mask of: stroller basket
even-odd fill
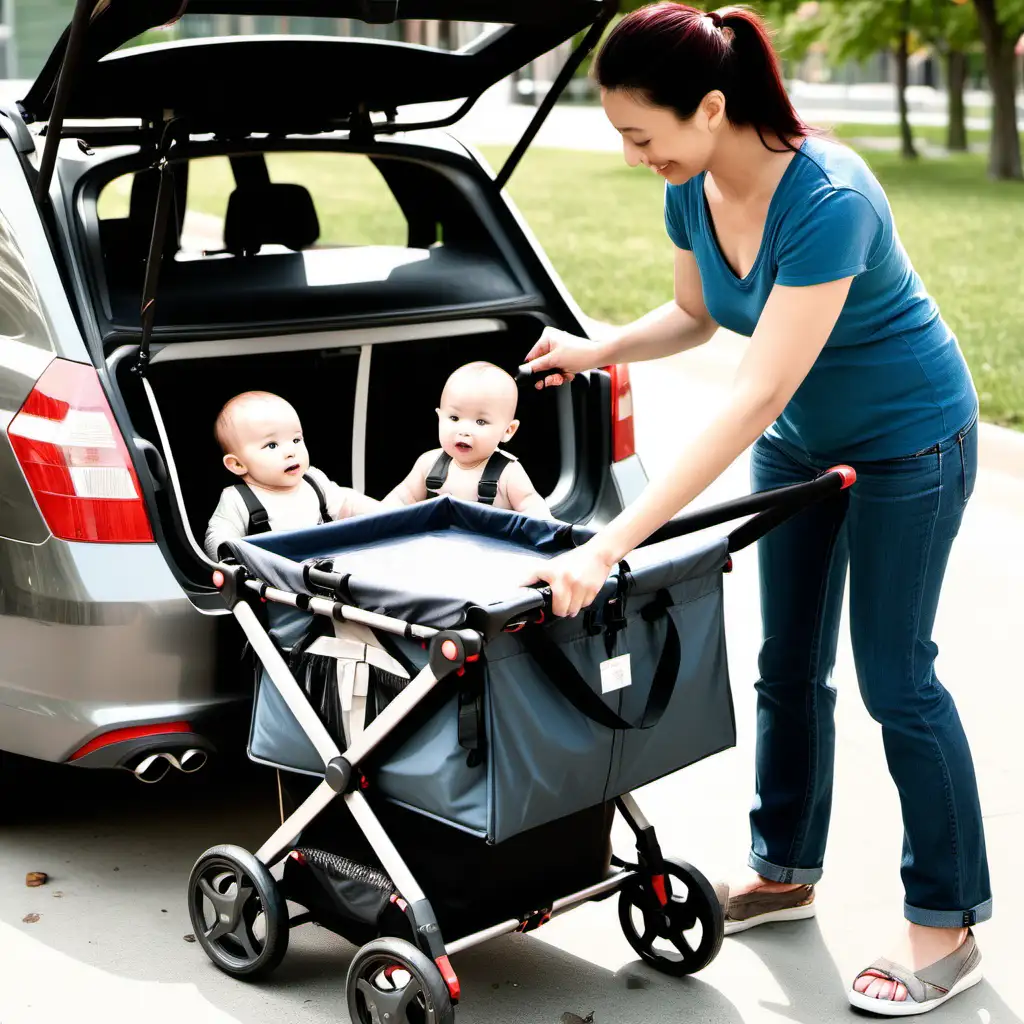
[[[232,543],[234,558],[221,564],[213,578],[252,646],[259,665],[248,753],[253,759],[284,770],[305,786],[294,810],[254,856],[236,847],[214,847],[198,860],[189,883],[191,920],[207,954],[225,972],[250,978],[273,969],[283,955],[290,926],[313,919],[362,944],[349,970],[348,1000],[354,1019],[414,1000],[425,1020],[449,1021],[460,990],[447,956],[495,935],[532,929],[582,902],[620,892],[619,917],[627,938],[644,960],[669,974],[689,974],[710,963],[723,941],[723,913],[711,885],[695,868],[667,858],[629,791],[736,743],[726,654],[721,583],[735,552],[816,500],[836,495],[856,479],[845,466],[808,483],[766,492],[674,519],[612,572],[595,601],[573,620],[550,616],[548,588],[521,586],[533,566],[588,539],[590,531],[442,497],[406,508],[288,533],[273,533]],[[613,804],[637,837],[636,863],[611,858],[610,833]],[[693,538],[685,535],[746,516],[746,521],[726,536]],[[253,938],[251,899],[265,919],[264,938]],[[284,879],[277,883],[267,870],[287,856]],[[309,908],[289,920],[286,898]],[[395,969],[413,986],[395,995]],[[654,948],[660,938],[672,943],[668,953]]]
[[[235,544],[235,551],[260,579],[301,599],[298,606],[268,605],[269,633],[291,664],[342,752],[405,689],[404,680],[439,670],[430,653],[447,648],[422,643],[432,629],[452,632],[448,642],[467,651],[456,672],[432,700],[405,719],[361,770],[374,788],[394,802],[495,842],[600,803],[729,746],[735,741],[722,612],[722,570],[729,556],[725,536],[698,544],[684,538],[641,550],[609,582],[603,600],[577,619],[525,624],[508,633],[508,610],[536,596],[518,585],[531,562],[565,549],[571,540],[564,527],[441,497],[408,510]],[[253,759],[285,769],[322,775],[326,766],[263,667],[258,684],[249,750]],[[379,615],[425,623],[418,638],[327,619],[300,605],[317,596],[318,564],[345,567],[337,583],[355,605]],[[482,640],[467,635],[475,624]]]

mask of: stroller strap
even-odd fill
[[[667,591],[661,591],[652,606],[653,614],[643,615],[648,621],[664,616],[667,628],[666,639],[652,680],[645,708],[637,723],[626,720],[605,704],[543,627],[538,625],[529,626],[519,634],[522,644],[544,672],[547,679],[581,714],[601,725],[614,730],[651,729],[658,723],[671,700],[679,674],[681,659],[681,644],[677,627],[668,610],[672,603]]]
[[[501,476],[510,461],[516,461],[516,457],[498,448],[493,452],[485,466],[477,487],[477,502],[489,505],[493,505],[497,495],[498,485]],[[436,497],[446,480],[452,460],[451,456],[442,451],[427,476],[425,481],[428,499]]]
[[[249,518],[246,536],[270,532],[269,519],[268,513],[249,485],[242,480],[233,485],[240,495],[245,505]],[[327,506],[325,494],[318,482],[309,474],[304,474],[303,479],[314,491],[318,500],[321,524],[331,521]]]
[[[305,650],[307,654],[367,663],[383,670],[407,679],[409,675],[401,664],[380,648],[353,640],[329,636],[320,636]]]

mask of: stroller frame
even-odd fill
[[[237,977],[254,978],[274,968],[283,956],[289,928],[314,919],[312,912],[290,917],[269,870],[288,856],[298,835],[339,796],[374,851],[396,892],[392,897],[408,920],[416,945],[400,939],[378,939],[362,947],[351,965],[347,986],[350,1011],[357,1022],[357,990],[367,993],[366,979],[358,974],[367,957],[385,957],[388,982],[397,966],[413,979],[413,989],[394,997],[392,1009],[403,1011],[415,995],[425,1012],[423,1019],[440,1024],[454,1020],[452,1005],[459,1001],[460,986],[448,956],[505,933],[530,931],[576,906],[621,892],[619,916],[628,940],[645,961],[668,974],[683,975],[702,969],[718,953],[724,933],[723,911],[710,883],[690,865],[663,857],[654,829],[629,792],[613,801],[636,838],[637,860],[632,864],[612,856],[612,870],[604,879],[541,907],[445,943],[429,900],[362,792],[370,785],[359,767],[444,679],[480,658],[485,643],[502,631],[515,631],[550,614],[550,588],[531,587],[520,601],[470,611],[467,628],[435,628],[360,609],[339,599],[346,593],[344,574],[306,566],[303,576],[309,589],[331,597],[282,591],[253,576],[245,566],[222,561],[212,577],[276,689],[323,761],[323,779],[252,856],[237,847],[215,847],[198,860],[190,880],[190,907],[197,937],[218,967]],[[355,735],[343,753],[320,718],[252,606],[261,599],[423,642],[429,661],[376,717]],[[857,475],[847,466],[834,467],[811,482],[765,491],[675,518],[648,539],[652,543],[752,515],[728,536],[730,553],[746,546],[801,510],[852,485]],[[255,891],[264,913],[272,916],[262,951],[257,949],[245,907]],[[212,859],[235,877],[234,896],[203,883],[203,865]],[[250,957],[231,959],[216,955],[210,946],[225,935],[236,935]],[[219,914],[211,927],[198,915],[196,894],[200,888]],[[658,936],[669,939],[683,958],[668,960],[652,948]],[[699,921],[703,927],[699,950],[691,947],[681,933]],[[626,923],[632,908],[642,910],[644,933]],[[681,901],[672,894],[672,878],[682,881],[688,895]],[[399,1024],[405,1015],[389,1018]]]

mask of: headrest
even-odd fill
[[[320,231],[318,219],[312,199],[307,189],[301,185],[282,183],[265,183],[235,188],[229,197],[224,226],[224,246],[227,251],[238,255],[258,253],[263,244],[279,244],[296,251],[310,247],[318,239]]]

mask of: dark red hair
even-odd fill
[[[765,136],[776,136],[787,149],[795,148],[790,140],[813,133],[794,110],[785,88],[779,62],[763,21],[751,9],[731,7],[708,13],[678,2],[657,2],[628,14],[611,32],[595,61],[594,76],[602,88],[632,90],[653,105],[672,109],[681,119],[691,118],[706,93],[718,89],[726,98],[726,116],[733,125],[754,127],[766,148],[772,148]]]

